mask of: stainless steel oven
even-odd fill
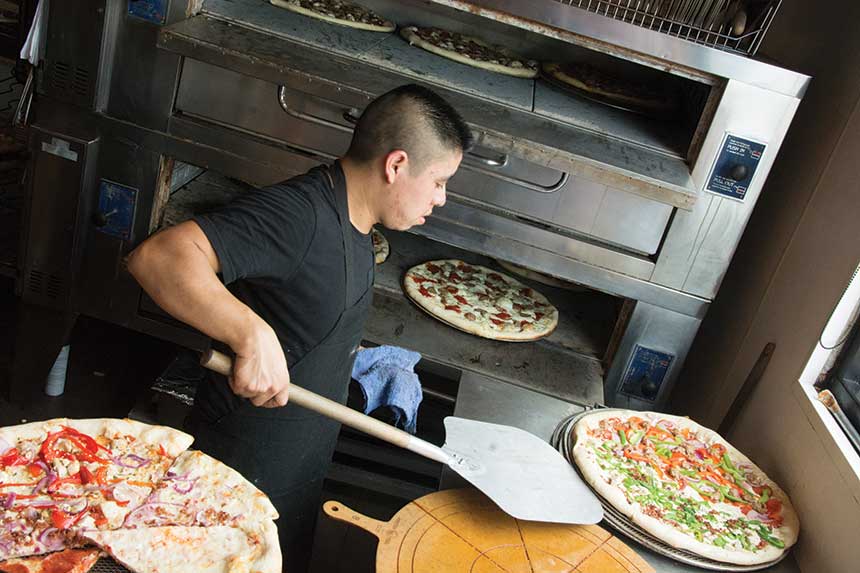
[[[714,297],[810,78],[750,57],[687,40],[555,0],[512,1],[504,0],[364,0],[365,4],[401,24],[436,25],[480,35],[534,58],[587,61],[626,77],[656,83],[679,95],[679,108],[671,121],[656,120],[571,95],[544,81],[505,77],[454,63],[412,47],[395,34],[381,35],[333,26],[282,10],[263,0],[88,0],[51,5],[48,54],[33,111],[35,164],[50,162],[76,168],[79,175],[53,177],[51,187],[75,197],[74,231],[80,247],[60,270],[70,289],[61,306],[197,348],[207,345],[204,337],[163,316],[122,268],[122,257],[155,230],[223,202],[252,185],[272,184],[345,152],[356,116],[376,95],[409,81],[431,86],[452,102],[472,126],[479,142],[451,183],[448,204],[412,233],[391,233],[392,259],[380,267],[374,310],[365,335],[369,341],[407,346],[448,367],[491,377],[577,402],[661,409],[679,380],[684,358]],[[579,284],[578,291],[541,287],[561,310],[560,328],[548,339],[526,345],[491,342],[453,331],[421,314],[405,300],[398,285],[406,266],[437,256],[456,256],[492,266],[500,259]],[[31,214],[50,207],[49,178],[38,179],[33,184]],[[94,150],[71,159],[56,151],[85,144]],[[90,25],[60,34],[58,27],[71,16]],[[33,274],[22,274],[22,289],[26,295]],[[92,137],[79,134],[82,123],[96,132]],[[68,249],[68,245],[48,244],[39,249]]]

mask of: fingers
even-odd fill
[[[273,408],[285,406],[288,402],[289,396],[289,385],[279,392],[269,400],[265,403],[265,407]]]

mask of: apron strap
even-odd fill
[[[336,209],[341,228],[344,253],[345,280],[344,289],[344,309],[349,308],[351,287],[353,279],[353,267],[354,259],[352,233],[352,224],[349,218],[349,211],[345,176],[338,161],[326,169],[326,174],[331,184],[336,204]]]

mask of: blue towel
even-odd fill
[[[390,407],[394,413],[396,426],[414,434],[416,429],[417,412],[423,396],[419,379],[412,369],[422,357],[419,353],[394,346],[380,346],[361,350],[357,354],[352,372],[352,378],[358,382],[366,402],[364,413],[369,413],[384,405]]]

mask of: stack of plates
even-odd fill
[[[709,570],[718,571],[744,572],[761,570],[772,566],[781,561],[787,555],[786,551],[779,559],[767,563],[750,566],[729,564],[705,558],[684,550],[677,549],[661,541],[635,524],[625,515],[619,511],[595,491],[604,509],[604,520],[610,527],[643,545],[650,550],[680,562]],[[593,412],[595,408],[591,408],[570,417],[562,421],[555,430],[550,443],[564,456],[579,473],[579,469],[576,465],[573,458],[574,436],[573,429],[576,423],[585,416]]]

